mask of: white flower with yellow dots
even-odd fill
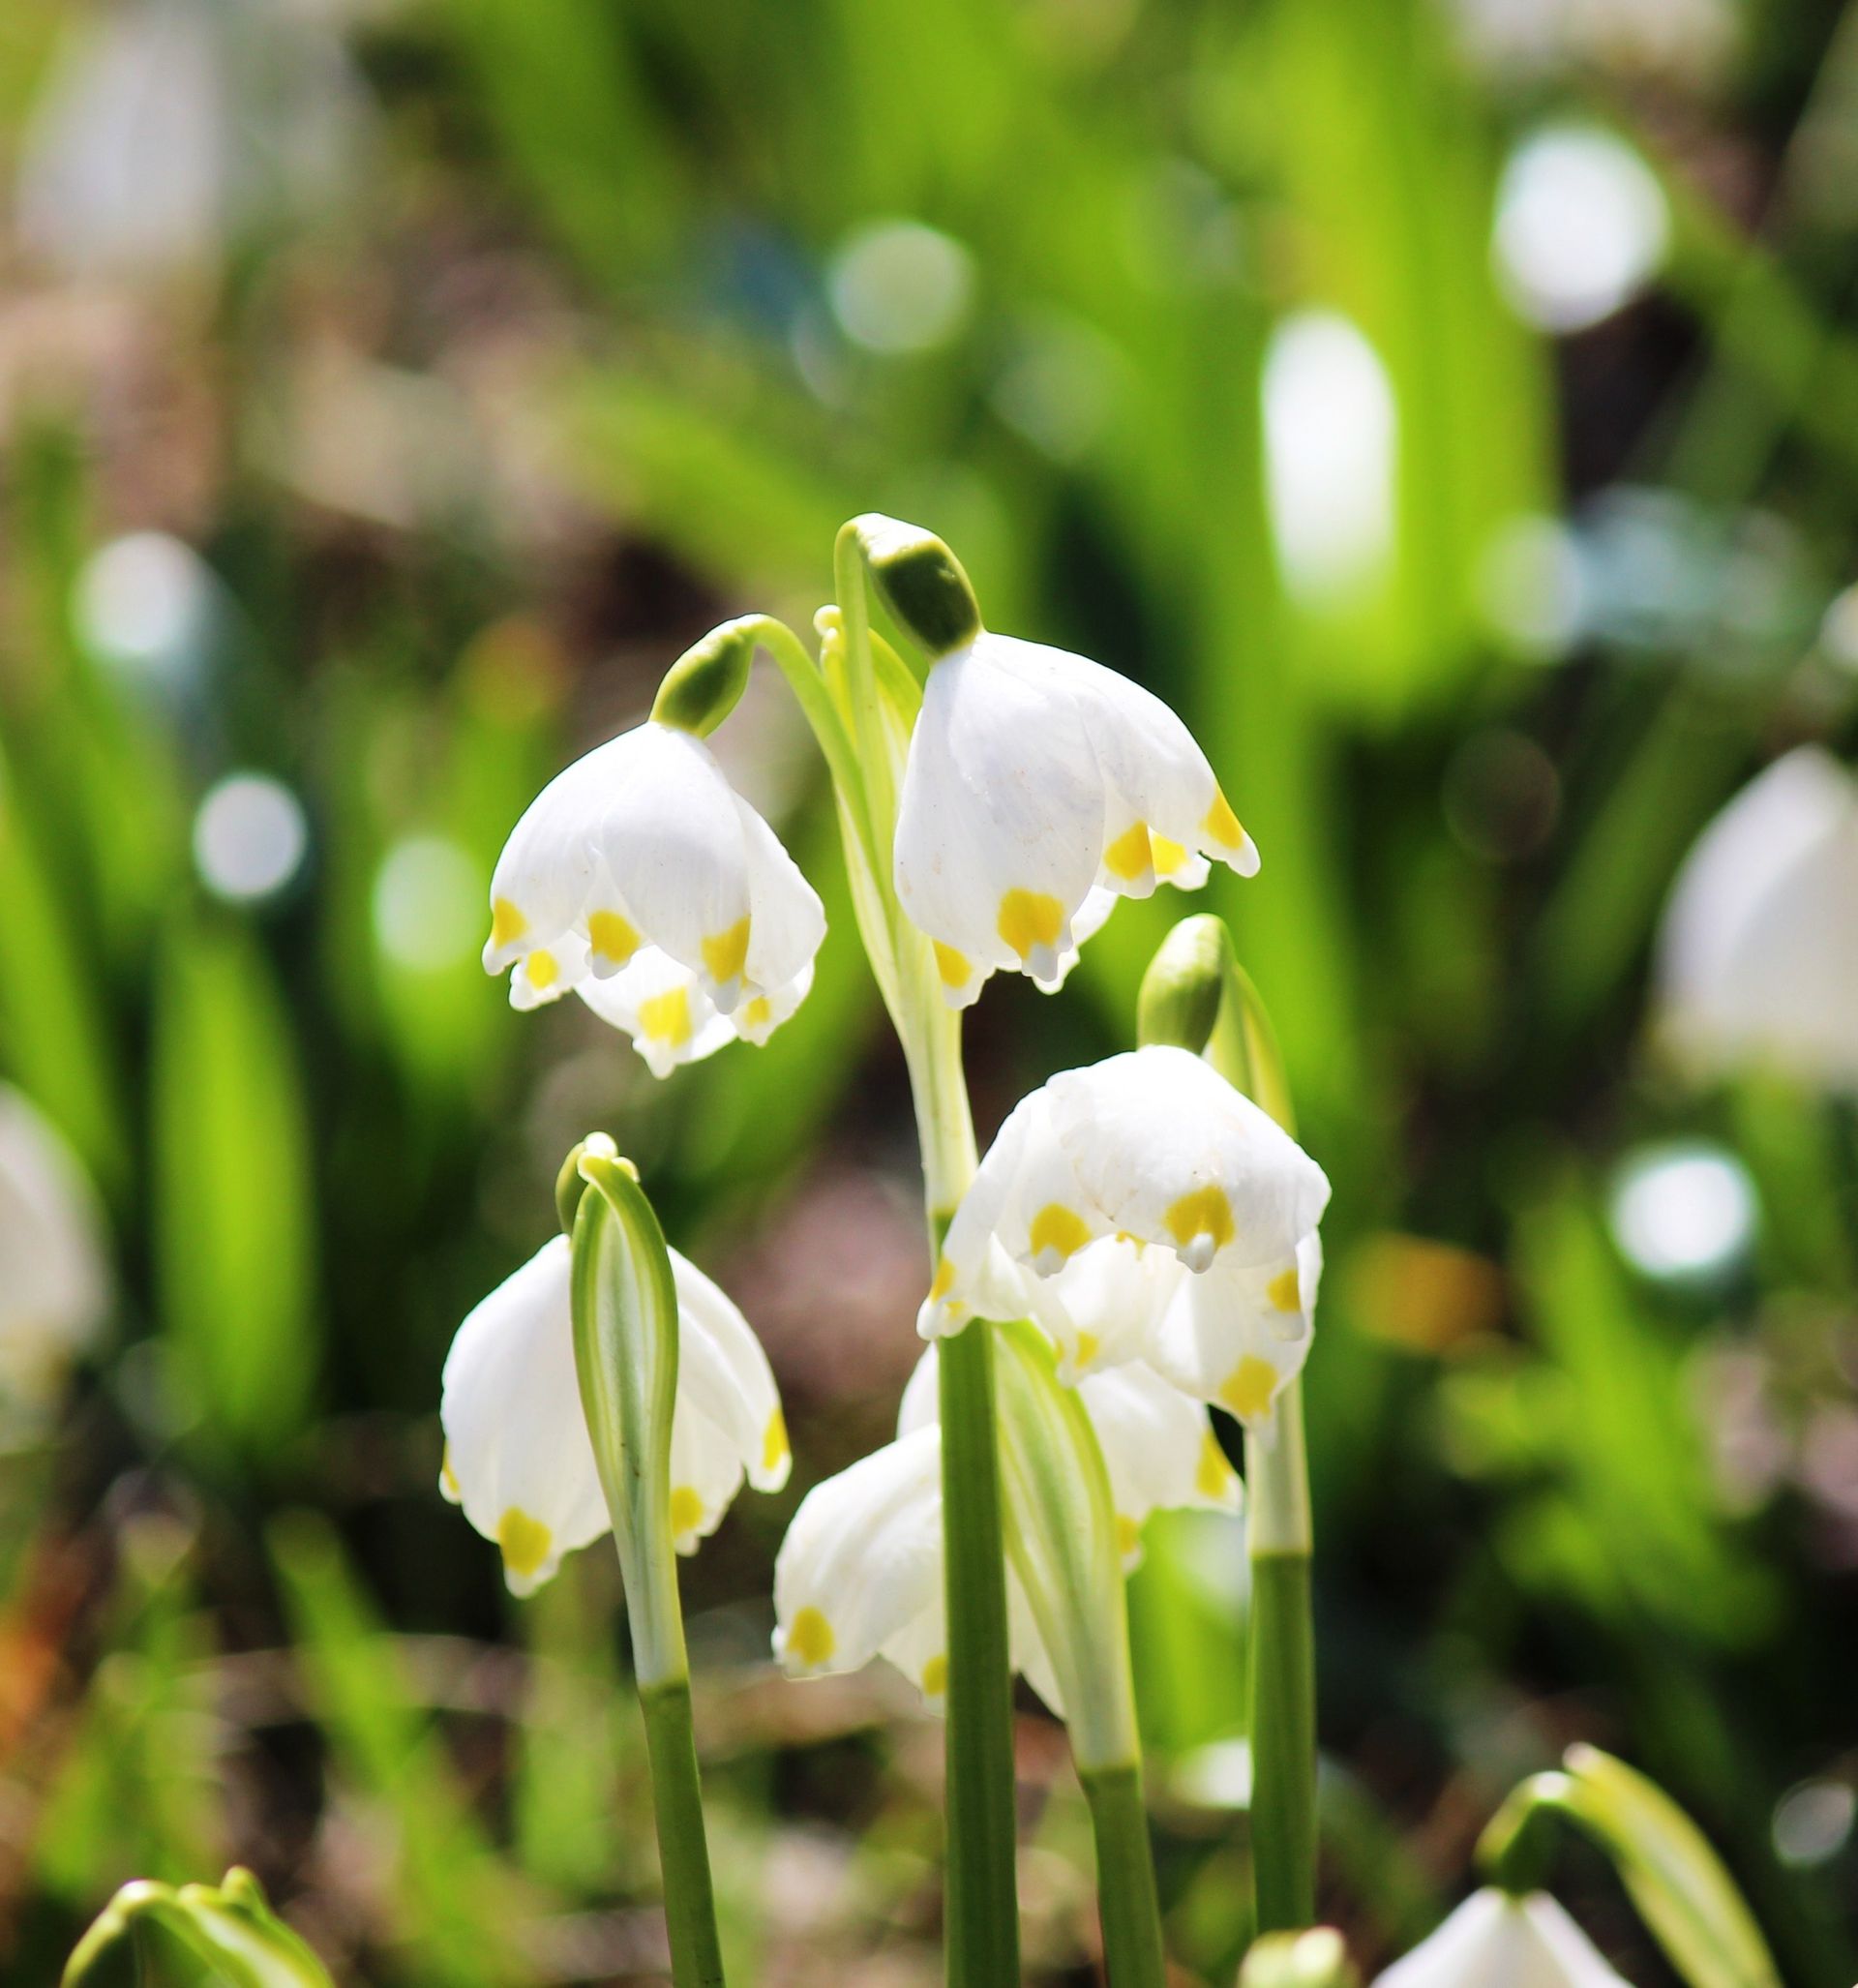
[[[446,1441],[440,1487],[478,1531],[499,1545],[511,1592],[525,1596],[554,1574],[563,1555],[607,1533],[610,1521],[583,1411],[574,1354],[568,1240],[556,1236],[475,1308],[460,1328],[444,1368],[440,1415]],[[763,1349],[740,1311],[716,1284],[674,1250],[670,1253],[678,1303],[678,1386],[672,1431],[671,1518],[677,1551],[688,1554],[718,1525],[745,1477],[758,1491],[777,1491],[789,1476],[791,1458],[778,1394]]]
[[[776,1561],[774,1651],[791,1674],[805,1676],[855,1671],[881,1655],[912,1680],[934,1707],[944,1700],[947,1671],[944,1596],[941,1448],[934,1347],[920,1361],[904,1395],[895,1440],[810,1491],[792,1522]],[[1242,1485],[1217,1444],[1204,1409],[1137,1363],[1087,1376],[1080,1389],[1104,1455],[1124,1567],[1139,1562],[1141,1526],[1154,1510],[1191,1506],[1236,1513],[1242,1503]],[[1032,1611],[1010,1563],[1006,1572],[1012,1663],[1055,1711],[1064,1711],[1052,1663],[1038,1637]]]
[[[1022,970],[1049,990],[1060,982],[1077,946],[1105,917],[1118,896],[1146,897],[1160,881],[1197,889],[1214,858],[1246,877],[1258,869],[1257,850],[1235,816],[1200,748],[1177,714],[1148,691],[1098,664],[1058,649],[984,631],[933,664],[908,754],[895,844],[895,886],[905,912],[934,942],[944,991],[951,1006],[966,1007],[996,969]]]
[[[958,1331],[970,1316],[1033,1318],[1053,1338],[1065,1377],[1139,1356],[1192,1393],[1256,1421],[1302,1360],[1321,1258],[1314,1232],[1330,1193],[1323,1171],[1272,1118],[1199,1059],[1183,1049],[1153,1045],[1056,1076],[1019,1104],[1001,1130],[953,1219],[918,1326],[931,1339]],[[1275,1378],[1260,1400],[1262,1374],[1246,1358],[1269,1363]]]
[[[738,1037],[761,1041],[803,998],[825,924],[820,900],[763,818],[734,790],[707,745],[692,732],[650,719],[584,756],[550,782],[518,822],[498,860],[492,885],[492,931],[483,955],[488,972],[511,971],[511,1004],[528,1009],[576,989],[604,1016],[628,1030],[658,1075]]]

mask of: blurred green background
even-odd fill
[[[1699,1085],[1661,1055],[1645,981],[1662,900],[1694,832],[1758,766],[1804,738],[1850,745],[1858,705],[1858,24],[1822,0],[927,0],[733,7],[664,0],[24,0],[1,16],[0,1067],[82,1158],[105,1208],[115,1291],[108,1334],[0,1463],[0,1975],[43,1982],[117,1883],[253,1866],[341,1977],[391,1987],[650,1981],[663,1970],[646,1793],[610,1551],[590,1549],[526,1606],[436,1489],[438,1370],[463,1313],[548,1235],[559,1155],[597,1125],[639,1160],[674,1240],[718,1275],[764,1335],[787,1398],[798,1467],[781,1499],[746,1496],[685,1576],[727,1940],[744,1981],[937,1981],[940,1732],[889,1674],[794,1687],[766,1665],[771,1554],[802,1490],[884,1438],[912,1360],[923,1269],[906,1086],[855,941],[822,772],[777,681],[759,682],[717,744],[823,891],[832,922],[812,999],[764,1052],[735,1047],[663,1085],[577,1002],[518,1018],[477,964],[492,860],[543,778],[644,710],[659,671],[717,618],[760,607],[808,626],[843,517],[879,508],[929,524],[961,553],[995,627],[1080,648],[1159,691],[1190,719],[1265,857],[1259,879],[1210,888],[1284,1038],[1307,1142],[1336,1184],[1309,1396],[1317,1501],[1326,1911],[1372,1965],[1422,1934],[1462,1887],[1474,1834],[1510,1782],[1589,1736],[1658,1776],[1723,1848],[1798,1988],[1844,1988],[1858,1972],[1858,1131],[1850,1106],[1761,1075]],[[1229,1526],[1157,1523],[1134,1597],[1169,1942],[1190,1979],[1226,1982],[1245,1943],[1242,1546]],[[998,980],[968,1024],[982,1133],[1050,1070],[1128,1045],[1141,968],[1185,898],[1122,907],[1059,1000]],[[1089,1837],[1059,1730],[1022,1702],[1028,1970],[1041,1983],[1093,1978]],[[1634,1982],[1668,1980],[1600,1859],[1567,1851],[1562,1894]]]

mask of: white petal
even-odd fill
[[[770,828],[743,798],[734,798],[747,866],[752,916],[745,968],[746,983],[757,993],[793,986],[804,974],[810,985],[812,963],[826,931],[822,901]]]
[[[716,1530],[744,1481],[743,1461],[733,1431],[722,1428],[702,1411],[683,1391],[681,1375],[674,1420],[670,1467],[672,1526],[676,1552],[687,1555],[695,1552],[702,1541]]]
[[[764,993],[753,993],[738,1003],[728,1018],[729,1025],[736,1036],[760,1046],[796,1010],[811,990],[815,972],[812,960],[808,960],[792,981]]]
[[[1372,1988],[1628,1988],[1556,1901],[1540,1892],[1518,1900],[1492,1887],[1475,1892],[1422,1944],[1378,1976]]]
[[[587,943],[572,929],[557,936],[548,947],[532,947],[518,959],[510,975],[509,999],[512,1007],[523,1012],[555,1000],[586,983],[590,970]]]
[[[1663,927],[1660,963],[1663,998],[1680,1046],[1706,1064],[1726,1068],[1765,1061],[1807,1078],[1840,1088],[1858,1086],[1858,1007],[1851,990],[1858,981],[1858,784],[1831,755],[1811,746],[1790,752],[1749,785],[1706,828],[1679,873]]]
[[[774,1592],[776,1611],[775,1654],[794,1675],[856,1670],[942,1603],[941,1434],[939,1427],[922,1428],[870,1455],[810,1491],[795,1514],[776,1559]]]
[[[513,1592],[524,1595],[554,1574],[563,1553],[585,1545],[608,1531],[609,1520],[583,1414],[575,1366],[569,1295],[570,1251],[566,1238],[557,1236],[471,1311],[461,1327],[445,1363],[441,1405],[446,1443],[445,1487],[479,1532],[497,1542],[504,1552],[506,1579]]]
[[[1140,1363],[1130,1363],[1084,1377],[1079,1389],[1096,1431],[1110,1480],[1125,1561],[1139,1557],[1138,1529],[1153,1510],[1193,1507],[1237,1512],[1243,1497],[1240,1481],[1218,1445],[1205,1408]]]
[[[1311,1230],[1291,1256],[1264,1266],[1221,1265],[1203,1278],[1188,1279],[1177,1289],[1154,1333],[1149,1359],[1170,1383],[1201,1401],[1219,1403],[1252,1428],[1265,1428],[1279,1392],[1303,1369],[1311,1342],[1314,1308],[1323,1265],[1320,1234]]]
[[[584,979],[575,988],[584,1003],[603,1019],[625,1031],[656,1077],[665,1078],[677,1066],[705,1058],[737,1038],[730,1020],[717,1014],[698,976],[653,946],[636,952],[624,969],[608,979]]]
[[[1144,1355],[1185,1274],[1173,1252],[1107,1236],[1070,1256],[1052,1277],[1026,1279],[1026,1306],[1020,1314],[1033,1317],[1058,1347],[1061,1378],[1070,1382],[1095,1369],[1110,1369]]]
[[[764,1349],[745,1317],[720,1287],[674,1249],[671,1256],[679,1308],[678,1410],[691,1406],[716,1430],[758,1490],[773,1491],[785,1485],[793,1463],[777,1389]]]

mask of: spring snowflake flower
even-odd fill
[[[65,1141],[21,1093],[0,1084],[0,1263],[6,1266],[0,1281],[0,1434],[29,1431],[54,1406],[73,1360],[95,1341],[106,1314],[110,1288],[101,1218],[92,1190]]]
[[[692,732],[650,719],[588,753],[551,781],[518,822],[496,864],[492,890],[493,929],[483,954],[487,972],[511,970],[511,1003],[526,1009],[575,989],[602,1016],[627,1031],[657,1076],[738,1038],[760,1042],[796,1008],[809,986],[825,921],[820,900],[763,818],[734,792],[707,745]]]
[[[440,1488],[481,1534],[498,1543],[511,1592],[524,1596],[554,1576],[563,1555],[601,1537],[611,1524],[584,1415],[575,1361],[570,1297],[571,1251],[567,1238],[557,1235],[471,1311],[456,1336],[443,1371],[441,1416],[446,1441]],[[758,1491],[777,1491],[789,1476],[791,1458],[778,1393],[762,1347],[739,1310],[715,1283],[674,1250],[670,1253],[678,1301],[679,1363],[671,1457],[671,1517],[677,1551],[688,1554],[716,1528],[745,1477]]]
[[[1803,747],[1785,755],[1742,791],[1706,828],[1680,870],[1663,921],[1660,952],[1661,996],[1676,1044],[1699,1062],[1721,1069],[1762,1061],[1832,1088],[1858,1089],[1858,781],[1822,748]]]
[[[1060,984],[1082,941],[1102,922],[1118,896],[1147,897],[1160,881],[1192,889],[1206,881],[1211,858],[1248,877],[1258,869],[1258,853],[1229,805],[1204,755],[1182,721],[1153,694],[1098,664],[1053,648],[981,631],[933,664],[909,749],[895,844],[895,886],[905,912],[933,940],[944,995],[953,1007],[967,1007],[995,969],[1022,970],[1048,990]]]
[[[1419,1946],[1377,1977],[1371,1988],[1629,1988],[1557,1902],[1543,1892],[1517,1897],[1493,1887],[1477,1891]]]
[[[925,1338],[957,1332],[970,1316],[1034,1319],[1054,1341],[1065,1378],[1140,1357],[1186,1391],[1258,1424],[1305,1354],[1322,1258],[1315,1229],[1330,1193],[1325,1174],[1269,1116],[1199,1059],[1182,1048],[1154,1045],[1058,1075],[1022,1101],[1003,1127],[954,1217],[918,1326]]]
[[[915,1369],[901,1404],[897,1439],[808,1492],[790,1527],[776,1561],[774,1653],[791,1674],[805,1676],[855,1671],[881,1655],[918,1686],[929,1704],[939,1706],[945,1691],[947,1669],[944,1594],[941,1447],[934,1348]],[[1103,1452],[1125,1567],[1139,1561],[1141,1525],[1154,1510],[1191,1506],[1236,1513],[1243,1491],[1201,1408],[1144,1368],[1132,1363],[1084,1379],[1080,1390]],[[1064,1708],[1051,1660],[1038,1636],[1030,1605],[1009,1563],[1007,1572],[1009,1631],[1014,1666],[1061,1716]]]

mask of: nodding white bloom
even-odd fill
[[[1493,1887],[1477,1891],[1420,1945],[1378,1976],[1371,1988],[1629,1988],[1557,1902],[1543,1892],[1518,1897]]]
[[[510,1002],[526,1009],[577,989],[596,1011],[629,1032],[655,1073],[708,1054],[736,1037],[761,1042],[803,999],[825,925],[821,902],[765,822],[732,787],[707,745],[691,731],[650,719],[588,753],[552,780],[519,820],[497,862],[492,886],[492,931],[483,955],[487,972],[511,971]]]
[[[882,1655],[917,1685],[930,1705],[942,1704],[947,1670],[944,1600],[941,1446],[934,1347],[920,1361],[904,1394],[896,1439],[809,1492],[792,1522],[776,1561],[774,1652],[792,1675],[852,1672]],[[1079,1388],[1103,1453],[1115,1507],[1118,1542],[1126,1567],[1139,1562],[1141,1525],[1155,1509],[1192,1506],[1238,1512],[1244,1492],[1201,1408],[1138,1364],[1089,1376]],[[1009,1633],[1014,1666],[1061,1716],[1064,1708],[1052,1663],[1039,1638],[1029,1604],[1010,1564],[1007,1569]]]
[[[1330,1195],[1326,1175],[1271,1117],[1187,1050],[1154,1044],[1058,1075],[1023,1100],[1004,1124],[950,1225],[918,1327],[925,1338],[957,1332],[970,1316],[1034,1318],[1055,1342],[1066,1377],[1139,1356],[1190,1391],[1255,1421],[1267,1414],[1277,1386],[1301,1366],[1321,1262],[1314,1230]]]
[[[1832,1088],[1858,1088],[1858,781],[1825,750],[1807,746],[1788,753],[1751,783],[1708,825],[1679,872],[1663,920],[1659,960],[1662,998],[1676,1044],[1703,1064],[1725,1069],[1764,1062]]]
[[[1119,896],[1147,897],[1160,881],[1192,889],[1206,881],[1212,857],[1248,877],[1258,869],[1258,852],[1234,814],[1200,748],[1178,715],[1147,690],[1094,662],[1052,648],[982,631],[933,664],[908,753],[895,843],[895,887],[906,913],[933,940],[945,997],[955,1007],[969,1006],[997,968],[1026,972],[1048,990],[1060,983],[1081,941],[1100,924]]]
[[[78,1162],[60,1134],[19,1092],[0,1084],[0,1434],[28,1432],[54,1406],[72,1360],[94,1342],[107,1311],[110,1290],[101,1214]]]
[[[472,1310],[456,1336],[443,1371],[441,1416],[446,1441],[440,1488],[481,1534],[498,1543],[511,1592],[525,1596],[554,1574],[563,1555],[603,1536],[611,1524],[583,1411],[575,1360],[570,1297],[571,1251],[567,1238],[558,1235]],[[738,1310],[714,1282],[674,1250],[670,1253],[678,1305],[678,1378],[671,1452],[671,1520],[677,1551],[688,1554],[718,1525],[745,1477],[757,1490],[777,1491],[787,1480],[792,1461],[778,1394],[760,1342]]]

